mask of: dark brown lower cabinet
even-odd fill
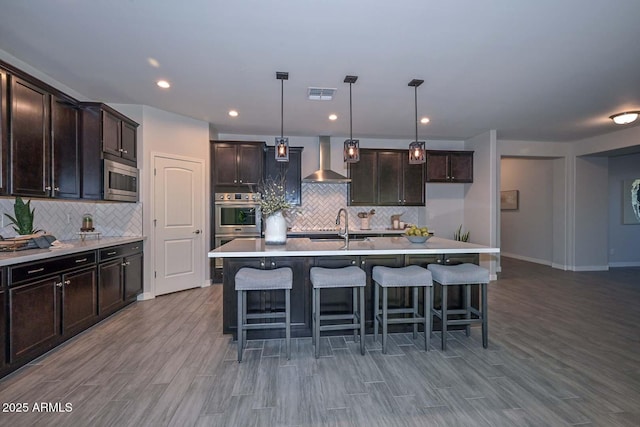
[[[0,287],[0,377],[5,369],[8,363],[7,356],[8,349],[6,337],[6,328],[7,324],[6,317],[7,310],[6,309],[6,292]]]
[[[10,363],[19,362],[23,359],[36,357],[56,345],[61,336],[60,323],[60,299],[59,292],[60,276],[55,276],[17,286],[9,289],[10,301],[10,327],[9,331],[10,353]]]
[[[98,318],[97,293],[97,276],[95,267],[90,268],[62,275],[62,331],[63,335],[72,335],[82,330],[96,322]]]
[[[102,316],[112,313],[123,305],[122,266],[123,259],[119,258],[112,261],[100,264],[99,269],[99,314]]]
[[[132,255],[124,258],[124,300],[127,301],[136,299],[139,294],[143,292],[143,257],[142,252],[138,254]]]

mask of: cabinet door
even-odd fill
[[[8,130],[8,116],[7,114],[8,108],[7,104],[8,100],[8,81],[7,74],[4,70],[0,69],[0,195],[4,195],[7,194],[8,172],[8,163],[9,159],[8,155],[9,151]]]
[[[83,270],[63,275],[62,280],[63,285],[62,290],[62,331],[64,335],[72,334],[84,329],[97,321],[98,317],[98,299],[96,266]]]
[[[365,292],[365,305],[366,303],[365,318],[368,326],[373,326],[374,292],[374,283],[372,279],[372,271],[374,266],[399,267],[404,266],[404,255],[370,255],[370,256],[360,256],[360,267],[366,272],[367,282]],[[403,289],[395,288],[388,288],[389,307],[393,306],[397,306],[402,303],[408,298],[408,294]]]
[[[388,205],[395,206],[403,204],[402,196],[402,164],[403,160],[401,154],[397,152],[378,152],[377,155],[378,174],[377,172],[378,186],[378,200],[377,205]]]
[[[98,292],[99,312],[100,316],[109,314],[122,306],[123,302],[122,271],[122,257],[110,262],[100,264],[99,269],[99,294]]]
[[[50,96],[46,91],[15,77],[12,81],[11,126],[11,163],[12,167],[11,194],[16,195],[39,197],[46,197],[50,195],[50,149],[49,126]]]
[[[121,123],[120,119],[106,111],[102,111],[102,150],[106,153],[121,157],[121,129],[120,131]]]
[[[263,146],[256,144],[242,144],[237,147],[238,149],[237,179],[239,184],[257,184],[261,181],[263,174]]]
[[[121,140],[122,158],[129,160],[136,161],[137,157],[137,127],[126,122],[122,121],[121,130]]]
[[[5,335],[5,329],[7,324],[6,317],[6,292],[0,289],[0,373],[7,362],[5,357],[7,348],[7,341]]]
[[[449,178],[449,172],[448,167],[449,157],[447,152],[431,151],[427,151],[426,160],[426,166],[427,182],[447,182]]]
[[[80,198],[80,160],[79,141],[77,133],[78,125],[78,111],[75,105],[71,105],[59,98],[53,98],[52,103],[52,130],[53,172],[52,193],[53,197],[68,198]]]
[[[450,155],[450,178],[452,182],[468,183],[473,182],[473,152],[452,152]]]
[[[409,164],[407,155],[404,161],[403,178],[403,204],[411,206],[425,206],[425,164]]]
[[[143,253],[129,256],[124,258],[124,298],[126,301],[131,300],[135,300],[138,294],[142,293],[143,289]]]
[[[377,176],[377,155],[375,151],[361,150],[360,155],[360,161],[356,163],[350,163],[348,166],[348,173],[351,180],[349,184],[349,193],[348,204],[354,206],[360,205],[368,206],[375,205],[378,191],[377,187],[378,183]]]
[[[237,185],[237,178],[236,174],[237,166],[237,153],[235,145],[227,144],[221,144],[217,143],[213,145],[214,154],[213,169],[214,185]]]
[[[44,279],[10,289],[10,362],[14,363],[24,357],[32,358],[47,351],[55,344],[60,335],[59,296],[58,286],[61,280],[59,276],[52,278]]]
[[[275,147],[267,147],[265,154],[264,166],[265,180],[270,178],[276,180],[283,176],[285,177],[285,181],[286,199],[291,205],[301,205],[301,162],[302,148],[296,147],[290,147],[289,162],[279,162],[275,160]]]

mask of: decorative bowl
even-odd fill
[[[431,236],[419,236],[409,235],[405,235],[406,238],[412,243],[423,243]]]

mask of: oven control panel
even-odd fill
[[[260,201],[260,193],[215,193],[215,200],[218,202],[223,202],[246,203],[254,203]]]

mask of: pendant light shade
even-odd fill
[[[279,162],[289,162],[289,140],[283,136],[283,92],[284,80],[288,80],[288,72],[276,72],[276,78],[281,81],[281,136],[275,138],[275,160]]]
[[[349,83],[349,100],[350,132],[350,138],[344,141],[344,162],[349,163],[355,163],[360,160],[359,145],[359,140],[354,140],[352,133],[352,92],[351,90],[352,84],[356,82],[358,77],[354,76],[347,75],[344,80],[345,83]]]
[[[417,101],[417,88],[425,81],[418,79],[414,79],[409,82],[408,86],[414,87],[414,95],[415,117],[415,140],[409,144],[409,164],[420,164],[425,163],[426,159],[425,153],[425,141],[418,141],[418,124]]]

